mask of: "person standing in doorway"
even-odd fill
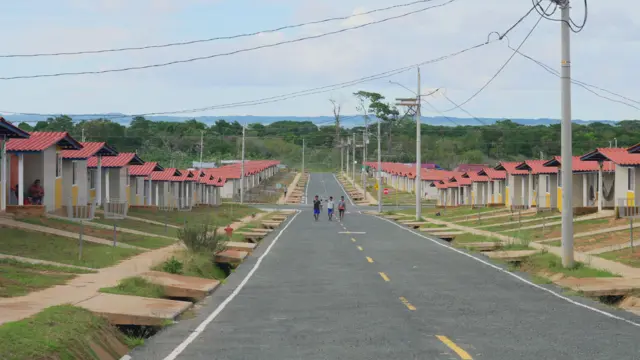
[[[334,212],[334,201],[332,196],[330,196],[328,201],[327,203],[328,215],[329,221],[332,221],[332,217]]]
[[[315,221],[319,221],[318,220],[320,213],[321,205],[321,201],[318,196],[317,194],[314,198],[313,202],[314,216]]]
[[[343,221],[345,209],[346,209],[346,204],[344,198],[344,196],[341,196],[341,198],[339,202],[338,201],[339,219],[341,221]]]

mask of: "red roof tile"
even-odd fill
[[[168,168],[162,171],[153,171],[151,174],[151,180],[154,181],[173,181],[173,178],[181,175],[180,171],[175,168]]]
[[[0,115],[0,137],[4,136],[8,139],[13,138],[29,138],[30,136],[28,132],[23,130],[18,127],[7,121],[2,117]]]
[[[471,171],[464,173],[462,176],[469,179],[473,182],[487,182],[489,181],[489,177],[485,175],[480,175],[475,171]]]
[[[579,158],[584,161],[591,161],[608,160],[618,165],[625,166],[631,166],[640,165],[640,153],[629,153],[627,149],[621,148],[597,148],[597,149],[587,154],[586,154]]]
[[[528,172],[529,169],[531,169],[531,173],[535,175],[538,174],[557,174],[557,168],[543,165],[548,161],[546,160],[526,160],[515,167],[519,170],[523,170]]]
[[[472,171],[477,173],[477,172],[481,170],[485,167],[489,166],[485,164],[459,164],[454,170],[453,168],[454,171],[461,172],[470,172]]]
[[[595,172],[599,171],[599,166],[598,162],[592,161],[582,161],[579,156],[572,156],[572,172]],[[544,166],[551,167],[556,167],[556,170],[560,168],[562,163],[561,156],[555,156],[553,159],[546,162]],[[603,164],[603,172],[611,172],[615,171],[615,166],[613,162],[609,161],[605,161]]]
[[[449,182],[454,182],[458,183],[459,186],[470,186],[472,183],[471,179],[463,177],[461,176],[463,175],[458,175],[451,177],[449,180]]]
[[[79,144],[83,145],[81,150],[64,150],[62,153],[62,157],[65,159],[87,159],[93,156],[101,155],[104,156],[115,156],[119,153],[117,151],[104,142],[84,142]]]
[[[494,169],[498,170],[502,170],[506,171],[507,174],[512,175],[528,175],[528,171],[522,170],[518,170],[517,171],[516,166],[520,164],[520,162],[500,162]]]
[[[77,150],[82,149],[82,145],[74,139],[66,132],[31,132],[29,139],[12,139],[8,141],[6,150],[10,152],[38,152],[43,151],[53,146],[57,145],[65,149],[70,149]]]
[[[165,169],[156,162],[148,162],[142,165],[133,165],[129,167],[129,176],[142,176],[147,177],[153,173],[151,172],[158,171],[162,171]]]
[[[502,180],[506,179],[506,172],[502,170],[496,170],[492,168],[487,167],[478,172],[479,175],[484,175],[488,176],[490,180]]]
[[[116,156],[106,157],[102,159],[102,168],[120,168],[129,165],[141,165],[145,162],[139,158],[136,153],[120,153]],[[97,157],[94,156],[88,159],[87,166],[89,168],[97,168]]]

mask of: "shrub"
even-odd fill
[[[224,250],[225,246],[226,236],[218,234],[217,227],[212,227],[207,224],[197,224],[195,225],[189,225],[184,227],[178,231],[178,237],[191,252],[200,252],[215,253]]]
[[[163,271],[168,273],[175,274],[182,274],[184,266],[184,264],[176,258],[173,255],[170,259],[164,262],[162,267]]]

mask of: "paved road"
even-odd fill
[[[143,359],[439,359],[640,359],[640,328],[623,320],[611,318],[548,293],[469,256],[414,234],[389,222],[355,212],[349,213],[343,224],[328,221],[325,216],[318,222],[313,221],[310,209],[305,209],[294,218],[279,238],[273,233],[254,256],[229,277],[228,282],[200,307],[197,318],[182,321],[159,334],[131,354],[134,360]],[[341,189],[330,174],[312,174],[309,195],[341,195]],[[580,304],[596,307],[639,323],[634,316],[579,298],[573,298]],[[259,266],[246,281],[257,262]]]

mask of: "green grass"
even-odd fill
[[[262,212],[254,207],[232,203],[228,203],[215,207],[194,207],[191,212],[185,212],[173,211],[169,212],[157,211],[141,208],[133,208],[129,210],[129,215],[159,222],[164,222],[166,216],[170,225],[182,226],[186,223],[208,223],[215,226],[225,226],[249,215]]]
[[[591,268],[580,262],[576,262],[573,268],[565,268],[562,264],[561,258],[551,253],[541,253],[532,256],[523,261],[519,267],[519,270],[529,272],[536,274],[542,271],[553,273],[560,273],[566,276],[579,278],[598,277],[615,277],[617,276],[605,270]]]
[[[25,295],[31,292],[48,288],[57,285],[63,284],[74,277],[78,274],[91,273],[91,271],[69,267],[56,266],[40,264],[34,264],[18,261],[11,259],[0,259],[0,298],[14,297]]]
[[[183,250],[175,254],[175,258],[183,264],[182,270],[179,275],[191,276],[219,280],[224,280],[227,276],[224,271],[213,262],[213,254],[201,253],[195,253],[187,250]],[[164,263],[161,263],[152,268],[157,271],[164,271]]]
[[[93,268],[101,268],[114,265],[123,260],[141,253],[142,250],[115,247],[84,241],[82,259],[78,260],[78,240],[42,233],[9,228],[0,228],[2,235],[2,241],[0,241],[0,253],[12,255],[51,261],[67,264]]]
[[[634,251],[630,248],[609,252],[603,253],[596,256],[598,256],[610,260],[622,263],[629,266],[636,267],[640,267],[640,251],[636,245]]]
[[[561,240],[558,240],[554,241],[546,243],[545,244],[550,246],[559,247],[561,246]]]
[[[422,224],[421,228],[443,228],[443,229],[447,227],[446,225],[436,224],[432,223],[428,223],[423,225]],[[456,230],[451,230],[454,231]]]
[[[6,323],[0,326],[0,352],[2,359],[10,360],[25,359],[33,360],[40,359],[98,359],[90,346],[91,342],[107,347],[106,337],[124,343],[124,337],[104,319],[96,316],[87,310],[67,305],[62,305],[48,308],[29,318],[14,322]],[[111,349],[106,349],[116,359],[120,357]]]
[[[514,231],[509,235],[530,241],[538,241],[550,238],[552,233],[557,233],[561,228],[560,224],[550,226],[546,226],[543,234],[543,227],[518,231]],[[608,217],[603,219],[593,219],[574,222],[574,233],[577,233],[589,231],[599,228],[608,224],[610,220]]]
[[[171,245],[176,242],[171,240],[157,237],[138,235],[120,231],[117,231],[117,242],[120,242],[140,247],[151,249],[156,249]],[[21,221],[33,224],[57,229],[77,233],[80,231],[80,224],[73,221],[51,218],[24,218],[19,220]],[[113,230],[104,228],[97,227],[85,224],[83,227],[83,234],[86,235],[108,240],[113,240]],[[120,224],[118,221],[118,228],[120,228]]]
[[[506,251],[516,251],[527,250],[531,250],[531,249],[527,244],[511,243],[510,244],[502,245],[499,250]]]
[[[528,217],[523,217],[522,220],[530,220],[537,219],[534,221],[523,222],[519,225],[517,222],[517,218],[513,220],[517,223],[505,225],[492,226],[483,229],[483,230],[495,232],[499,232],[508,230],[517,229],[520,227],[526,227],[540,225],[544,224],[548,224],[555,221],[559,221],[561,218],[549,219],[544,219],[537,216],[532,216]]]
[[[160,285],[154,284],[141,277],[130,277],[121,280],[115,287],[101,288],[100,292],[113,294],[126,295],[130,295],[149,298],[161,298],[165,297],[165,293],[164,288]]]
[[[118,227],[134,230],[156,235],[160,235],[175,238],[177,238],[178,229],[170,226],[165,227],[162,225],[153,224],[128,218],[127,219],[117,220],[116,223]],[[92,222],[113,226],[114,220],[108,219],[99,219],[95,218]],[[136,215],[130,214],[134,217]],[[163,222],[164,220],[159,221]]]

